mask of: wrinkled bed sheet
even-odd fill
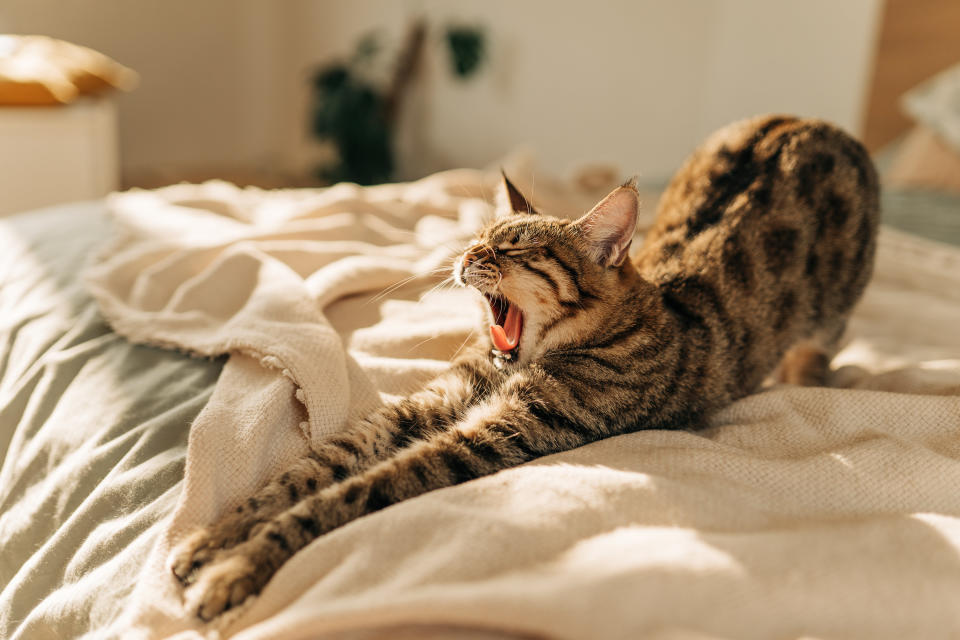
[[[158,527],[174,506],[182,479],[189,426],[209,398],[223,361],[192,359],[171,351],[134,345],[112,331],[77,276],[88,258],[114,231],[104,202],[65,206],[0,221],[0,453],[4,457],[0,477],[0,638],[71,638],[114,616],[134,585],[132,580],[154,540]]]
[[[229,358],[236,377],[221,376],[216,393],[230,397],[230,382],[248,383],[261,374],[283,424],[241,414],[225,453],[252,440],[283,448],[256,452],[251,474],[226,480],[207,452],[192,474],[203,508],[192,508],[183,478],[189,426],[209,403],[224,360],[191,359],[168,350],[132,345],[111,332],[75,277],[81,265],[112,227],[98,204],[0,222],[0,439],[6,451],[0,481],[0,636],[29,638],[180,633],[184,638],[217,631],[242,638],[389,637],[403,630],[411,637],[504,633],[566,638],[838,636],[946,637],[960,628],[953,595],[960,589],[960,343],[960,251],[884,229],[876,277],[850,328],[851,341],[837,359],[836,389],[772,388],[732,405],[698,433],[651,431],[614,438],[397,505],[322,537],[284,566],[262,596],[215,628],[204,628],[184,609],[169,574],[155,564],[189,524],[211,517],[271,471],[270,466],[329,428],[311,415],[308,380],[246,345]],[[343,375],[387,398],[439,369],[468,333],[471,312],[461,292],[421,294],[435,282],[425,277],[375,299],[383,283],[317,305],[343,345]],[[462,195],[397,209],[406,215],[378,216],[369,191],[352,192],[347,207],[364,208],[362,229],[397,239],[374,245],[393,248],[411,269],[430,269],[431,237],[453,245],[479,223],[483,208],[477,199],[490,176],[458,173]],[[311,256],[279,249],[274,243],[298,238],[272,230],[268,252],[254,239],[220,238],[224,250],[309,265]],[[177,192],[178,216],[209,218],[215,200],[247,197],[219,186],[190,198]],[[143,273],[158,274],[197,247],[187,244],[173,260],[154,245],[131,282]],[[195,287],[217,271],[199,260],[180,282]],[[118,299],[132,307],[151,297],[134,283]],[[358,254],[317,240],[308,250]],[[197,303],[151,307],[196,311]],[[305,281],[316,271],[290,269]],[[442,176],[425,189],[446,189]],[[174,286],[162,296],[181,301]],[[328,291],[315,278],[310,291]]]

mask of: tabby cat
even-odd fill
[[[688,159],[663,194],[656,222],[633,260],[628,257],[638,218],[638,193],[632,182],[617,188],[578,221],[542,216],[504,176],[509,213],[493,221],[454,263],[454,280],[485,298],[490,324],[489,336],[421,391],[380,410],[328,440],[211,527],[194,532],[173,553],[172,568],[205,621],[259,592],[278,568],[313,539],[356,518],[429,491],[474,479],[543,456],[642,428],[695,428],[705,415],[757,389],[778,364],[781,381],[821,384],[847,319],[871,275],[878,218],[878,184],[873,166],[862,145],[828,123],[783,116],[768,116],[735,123],[714,134]]]

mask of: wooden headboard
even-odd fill
[[[877,43],[864,127],[863,139],[869,150],[875,151],[909,129],[913,123],[900,111],[899,98],[903,93],[944,68],[960,61],[960,0],[886,0]]]

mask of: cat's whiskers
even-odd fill
[[[418,279],[434,277],[443,273],[449,272],[449,267],[438,267],[419,273],[415,273],[403,278],[399,281],[389,285],[377,294],[366,301],[363,306],[377,301],[404,286]]]
[[[417,303],[418,304],[422,303],[426,297],[435,293],[445,288],[453,289],[454,287],[448,285],[455,285],[455,284],[452,274],[439,282],[430,289],[423,293]]]
[[[468,342],[472,336],[476,335],[476,327],[470,329],[464,339],[453,354],[447,359],[452,361],[461,351]],[[430,341],[443,337],[442,335],[434,335],[428,337],[412,346],[407,351],[408,354],[418,348]]]
[[[446,288],[453,290],[456,285],[452,274],[422,294],[415,304],[418,306],[424,303],[426,298]],[[470,339],[476,332],[476,327],[470,329],[466,336],[457,349],[450,357],[451,360],[458,355]],[[443,337],[441,334],[428,337],[412,346],[408,349],[408,353],[428,342],[435,339]]]
[[[470,339],[475,335],[477,331],[476,327],[472,327],[455,352],[449,357],[451,361],[456,358],[467,344]]]

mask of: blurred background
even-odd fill
[[[809,0],[802,2],[751,0],[608,1],[560,4],[546,0],[286,0],[282,2],[263,0],[5,0],[0,7],[0,33],[46,35],[89,47],[138,72],[138,86],[88,99],[111,103],[97,128],[103,158],[111,187],[150,186],[215,177],[268,187],[317,185],[343,178],[366,182],[414,178],[449,167],[484,167],[520,148],[528,149],[542,171],[563,176],[585,165],[606,165],[650,183],[664,182],[688,152],[711,130],[742,117],[775,110],[826,118],[861,136],[874,152],[907,133],[912,123],[900,105],[902,93],[960,60],[960,4],[953,0]],[[340,166],[345,159],[376,166]],[[3,142],[3,112],[0,107],[0,146]]]

